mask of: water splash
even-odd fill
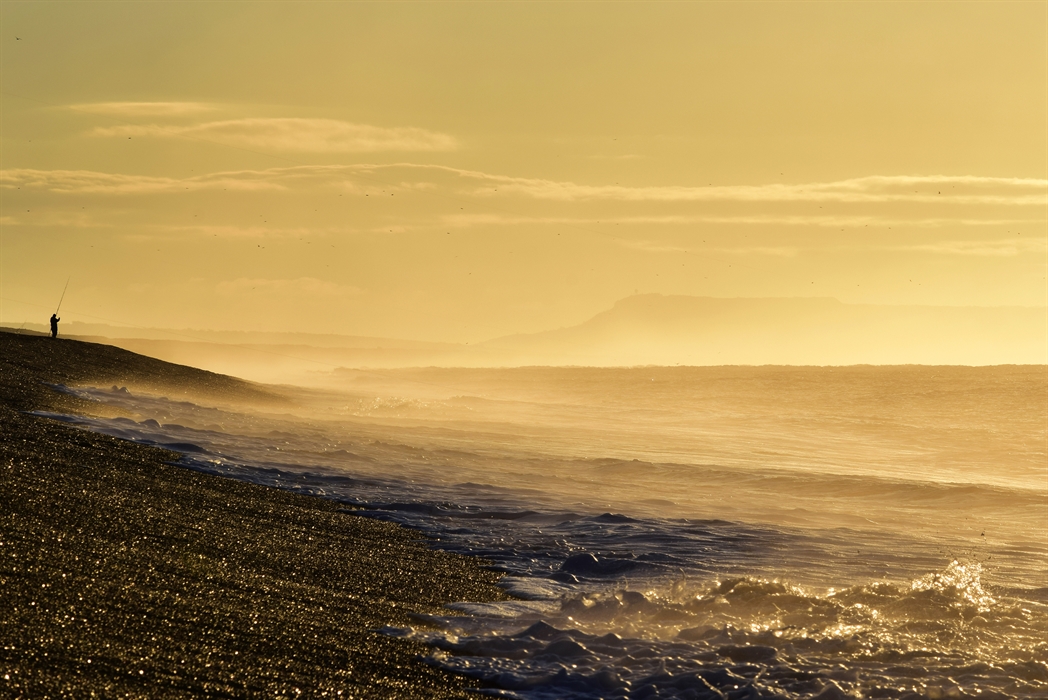
[[[695,585],[687,580],[653,582],[642,589],[608,587],[565,594],[555,606],[534,613],[462,623],[453,617],[434,621],[456,631],[402,630],[439,650],[432,662],[476,678],[509,697],[591,699],[606,697],[653,698],[737,697],[959,697],[1041,697],[1048,688],[1048,608],[1033,610],[1015,600],[1001,601],[984,591],[980,563],[955,561],[942,570],[919,577],[908,585],[880,582],[821,592],[779,580],[741,577]]]

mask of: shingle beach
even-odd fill
[[[199,473],[174,465],[175,453],[91,433],[28,412],[96,413],[104,408],[56,390],[49,385],[119,385],[187,396],[280,402],[268,389],[228,377],[170,364],[103,345],[0,331],[0,697],[288,697],[458,698],[467,696],[468,681],[426,664],[423,645],[379,633],[382,626],[418,625],[416,614],[439,613],[448,602],[502,600],[497,573],[481,568],[484,562],[431,550],[422,536],[398,526],[357,516],[338,503]]]

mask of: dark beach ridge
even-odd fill
[[[92,413],[101,407],[56,390],[48,385],[117,384],[165,392],[170,397],[189,395],[278,403],[282,398],[247,382],[149,358],[104,345],[0,331],[0,683],[0,695],[7,697],[159,697],[214,696],[431,698],[464,697],[471,681],[427,665],[422,644],[380,634],[383,626],[417,624],[412,615],[439,612],[448,602],[504,600],[497,574],[482,567],[482,561],[431,550],[421,536],[399,526],[355,516],[338,503],[174,467],[175,453],[80,430],[28,412]]]

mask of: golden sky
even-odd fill
[[[762,297],[821,296],[854,303],[1044,306],[1048,281],[1048,2],[781,2],[711,3],[343,2],[4,2],[0,3],[1,322],[45,321],[70,277],[62,318],[161,327],[330,332],[467,342],[578,323],[633,293]]]

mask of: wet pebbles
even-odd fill
[[[355,516],[336,503],[190,471],[168,464],[176,454],[83,431],[26,413],[31,410],[92,412],[100,408],[54,390],[47,384],[118,383],[179,393],[280,402],[263,388],[226,377],[169,364],[107,346],[0,331],[0,697],[187,697],[211,696],[424,698],[464,697],[469,682],[426,664],[421,644],[380,634],[381,627],[411,624],[415,614],[433,613],[456,600],[490,601],[505,597],[482,562],[429,550],[421,536],[394,525]]]

